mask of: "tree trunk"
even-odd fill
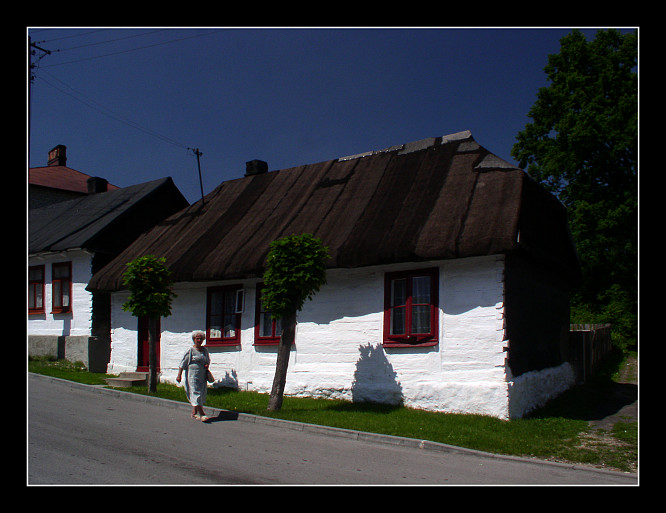
[[[296,320],[296,311],[285,316],[281,319],[283,328],[279,343],[275,374],[267,410],[272,411],[277,411],[281,409],[286,380],[290,351],[295,338]]]
[[[157,392],[157,353],[156,349],[158,333],[157,335],[158,318],[150,316],[149,321],[149,326],[148,330],[149,340],[149,371],[148,388],[149,392]]]

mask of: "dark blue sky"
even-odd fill
[[[46,56],[37,51],[30,105],[29,166],[46,166],[48,151],[59,143],[67,146],[67,166],[122,187],[170,175],[190,203],[201,198],[196,158],[190,148],[200,149],[204,194],[223,181],[244,176],[246,160],[267,160],[270,171],[317,162],[469,129],[479,144],[508,161],[517,134],[530,121],[527,115],[539,88],[548,85],[544,71],[549,53],[559,53],[561,40],[571,28],[344,28],[278,29],[256,28],[89,28],[63,29],[34,27],[27,30],[33,42],[52,53]],[[593,38],[597,28],[582,28],[589,40]]]

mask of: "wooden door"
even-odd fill
[[[149,372],[149,326],[148,317],[144,316],[138,318],[138,359],[137,372]],[[157,325],[156,354],[158,363],[157,370],[159,373],[160,351],[160,321],[158,318]]]

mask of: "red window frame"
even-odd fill
[[[240,345],[240,340],[242,309],[242,305],[238,305],[239,296],[238,292],[243,290],[243,285],[229,285],[231,286],[211,287],[207,289],[206,324],[206,344],[209,346],[225,346]],[[225,336],[226,331],[230,327],[233,331],[233,335]]]
[[[51,300],[52,306],[52,313],[67,313],[72,311],[72,269],[71,262],[52,263],[52,277],[51,275],[52,296]],[[61,274],[61,270],[64,270],[60,276],[56,276]]]
[[[28,314],[40,314],[45,312],[44,302],[45,284],[45,265],[38,265],[36,266],[29,266],[28,287]],[[38,271],[42,274],[40,278],[30,277]],[[37,298],[41,298],[41,306],[37,302]]]
[[[432,346],[437,344],[439,332],[438,325],[439,309],[438,302],[439,274],[437,268],[424,269],[386,273],[385,278],[384,336],[383,341],[385,347],[397,347]],[[425,300],[414,295],[414,287],[415,279],[429,277],[429,297]],[[425,311],[429,322],[428,330],[419,329],[412,325],[418,320],[413,316],[417,308]],[[401,297],[394,300],[393,288],[401,280],[403,288]],[[392,326],[392,322],[396,318],[396,326]],[[393,333],[397,327],[399,332]],[[398,318],[403,322],[397,322]]]
[[[262,318],[263,318],[265,322],[270,312],[262,309],[261,296],[261,291],[264,285],[261,283],[257,285],[256,293],[255,310],[254,345],[276,345],[280,343],[281,329],[281,322],[271,318],[271,335],[265,336],[261,336]]]

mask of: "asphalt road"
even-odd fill
[[[206,408],[216,416],[210,424],[191,420],[187,404],[136,395],[28,374],[28,414],[27,485],[105,484],[260,485],[298,484],[340,485],[638,485],[636,475],[515,458],[500,457],[436,444],[423,448],[408,445],[409,440],[358,434],[342,430],[329,430],[235,414]]]

